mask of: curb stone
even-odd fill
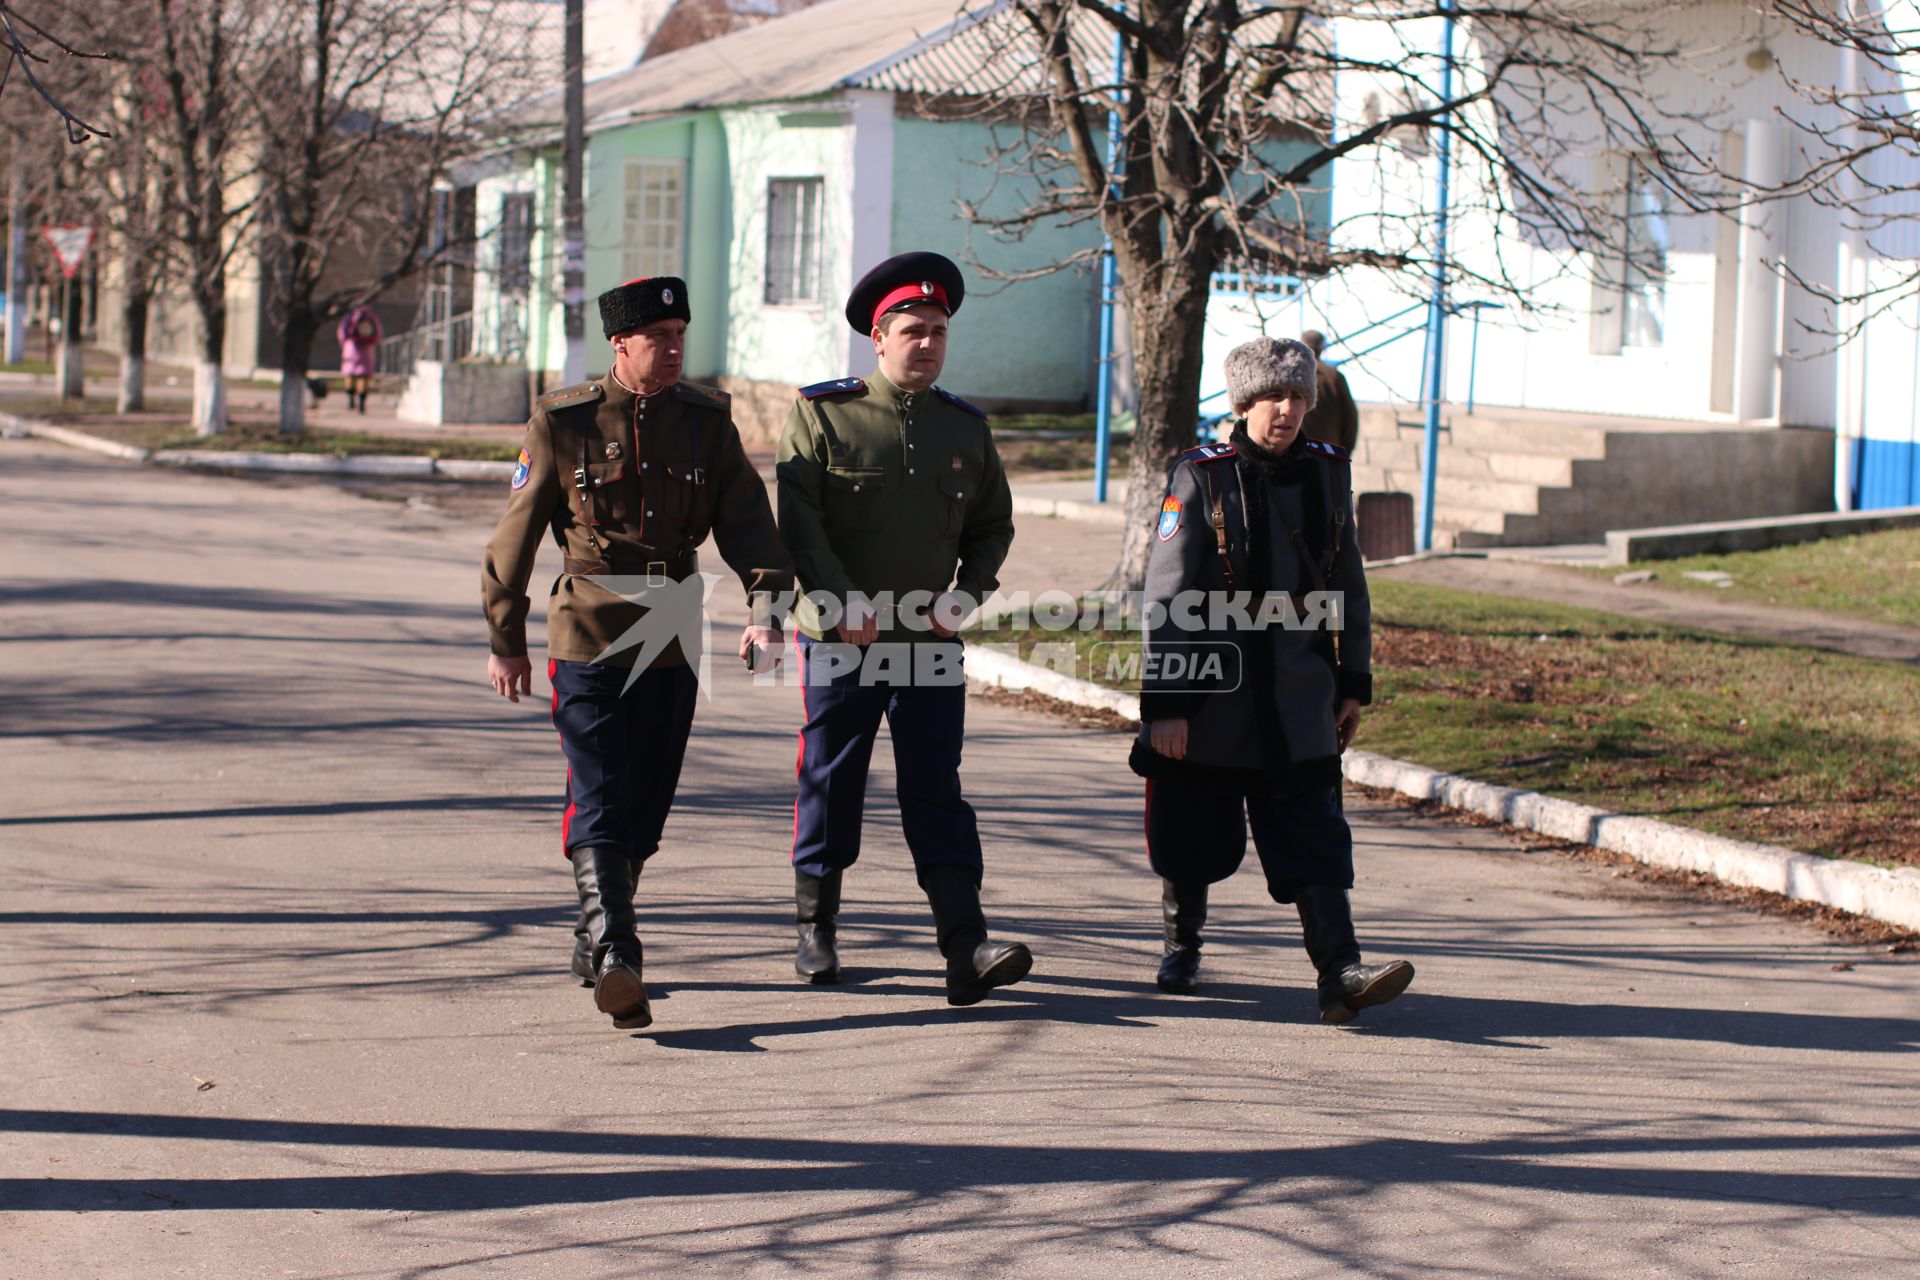
[[[1920,869],[1887,869],[1847,859],[1831,859],[1693,830],[1654,819],[1622,814],[1531,791],[1490,784],[1365,751],[1349,749],[1342,762],[1346,780],[1472,813],[1560,840],[1590,845],[1657,867],[1708,875],[1724,882],[1833,907],[1909,929],[1920,930]],[[1111,711],[1137,722],[1139,698],[1026,662],[1003,649],[969,644],[966,659],[969,678],[1012,690],[1030,690],[1073,704]]]
[[[442,478],[457,481],[489,481],[510,479],[517,464],[501,461],[437,459],[426,455],[358,455],[342,457],[333,454],[206,450],[152,450],[126,444],[51,423],[0,413],[0,426],[10,436],[42,438],[87,451],[130,461],[180,467],[206,467],[227,470],[423,479]]]

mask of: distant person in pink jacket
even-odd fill
[[[342,368],[350,408],[365,413],[372,377],[376,370],[378,346],[383,336],[383,328],[378,317],[370,307],[362,305],[350,312],[340,323],[337,333],[342,351]]]

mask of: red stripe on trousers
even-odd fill
[[[566,781],[567,806],[562,815],[562,847],[563,857],[571,858],[568,843],[571,821],[578,810],[571,793],[572,772],[569,764]],[[558,693],[554,678],[557,668],[556,660],[549,658],[548,673],[551,695],[551,713],[557,736],[561,736],[564,756],[564,737],[560,733],[558,723]]]

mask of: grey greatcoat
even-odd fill
[[[1153,778],[1227,769],[1274,792],[1298,792],[1339,783],[1336,706],[1346,696],[1370,702],[1370,605],[1361,557],[1354,534],[1349,463],[1343,451],[1302,435],[1275,469],[1237,453],[1231,444],[1188,449],[1173,471],[1154,536],[1145,587],[1150,623],[1142,702],[1143,726],[1131,760],[1136,771]],[[1188,756],[1183,763],[1161,757],[1148,746],[1152,720],[1188,719]],[[1338,632],[1318,620],[1306,593],[1324,590],[1339,597]],[[1223,564],[1212,518],[1216,502],[1225,527],[1228,567]],[[1249,509],[1264,513],[1264,528],[1249,529]],[[1225,607],[1238,596],[1246,621]],[[1255,555],[1252,538],[1264,539],[1264,555]],[[1263,486],[1250,503],[1246,484]],[[1197,605],[1201,629],[1189,629]],[[1307,625],[1287,626],[1284,619],[1304,619]]]

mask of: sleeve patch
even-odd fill
[[[524,487],[529,481],[531,460],[527,450],[523,447],[519,452],[511,482],[511,490],[517,491]]]
[[[1160,540],[1165,541],[1170,540],[1179,529],[1183,511],[1183,504],[1179,498],[1170,494],[1163,501],[1157,525],[1157,533]]]

